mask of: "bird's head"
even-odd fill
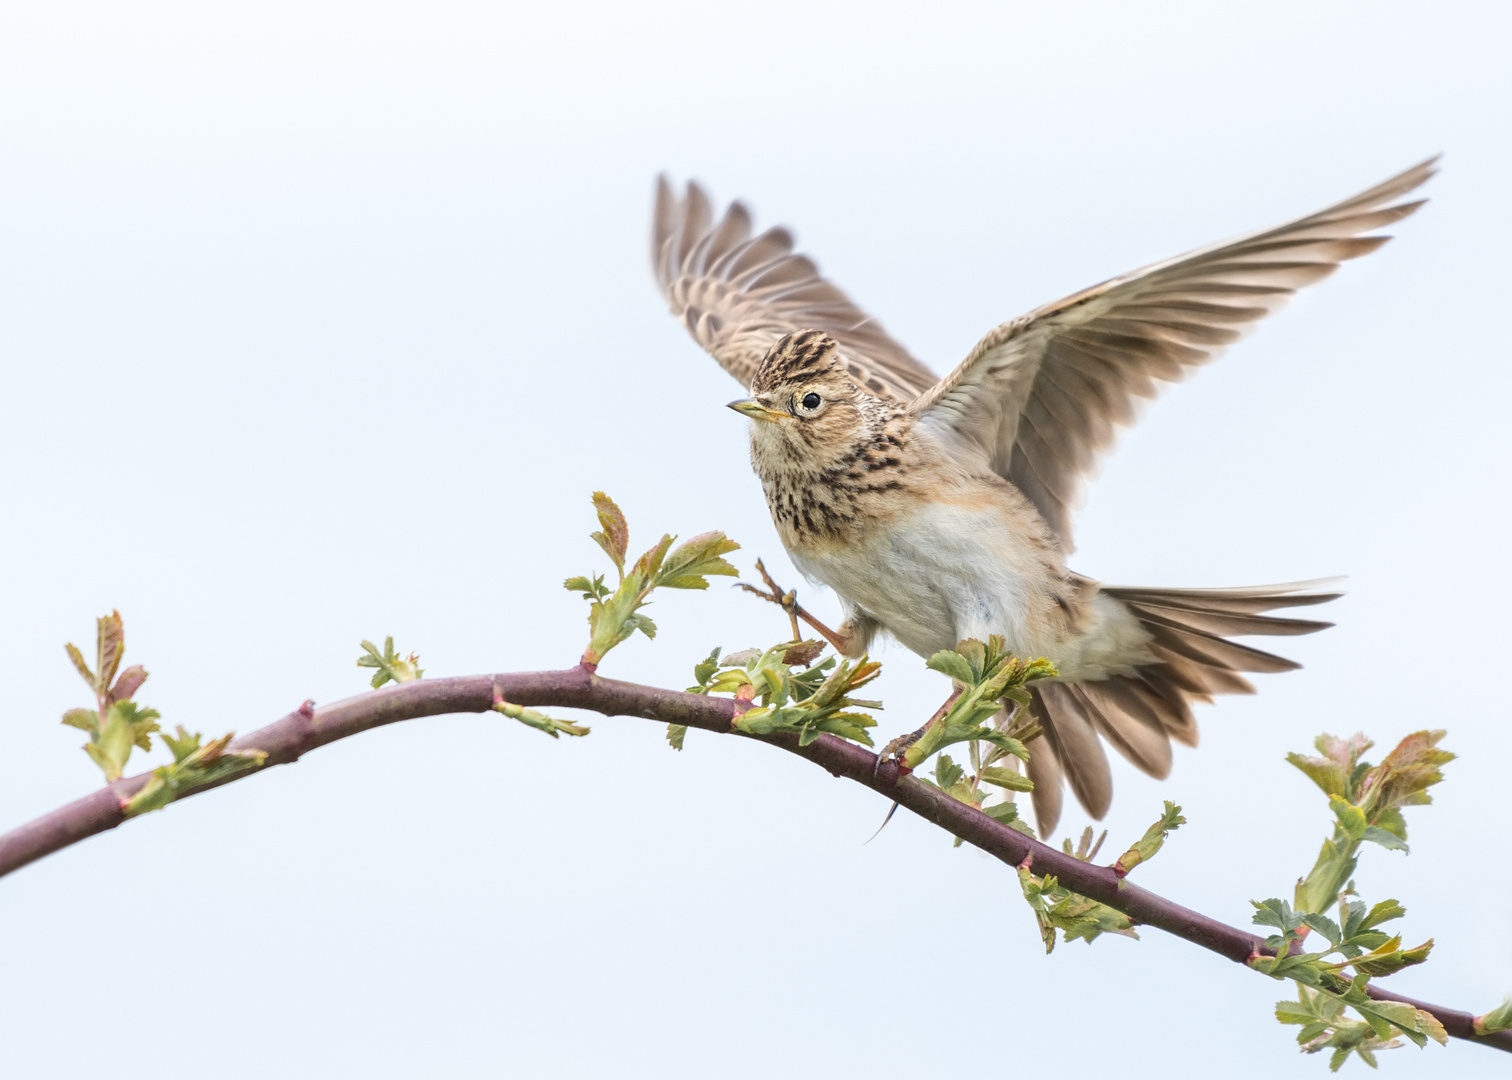
[[[837,342],[819,330],[805,330],[787,334],[768,351],[752,381],[750,397],[730,403],[728,407],[751,418],[753,449],[757,454],[771,453],[785,459],[820,465],[843,453],[863,437],[867,427],[867,404],[872,400],[849,376],[837,354]]]

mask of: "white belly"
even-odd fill
[[[1016,536],[1004,511],[995,507],[966,507],[934,502],[874,533],[862,544],[826,552],[789,553],[804,576],[832,587],[847,605],[863,610],[910,650],[927,657],[968,637],[984,640],[991,634],[1003,634],[1010,649],[1020,655],[1043,655],[1054,651],[1052,642],[1036,640],[1028,625],[1031,605],[1051,588],[1044,553]]]

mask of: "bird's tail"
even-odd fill
[[[1225,589],[1164,589],[1101,587],[1099,591],[1124,606],[1150,638],[1144,647],[1151,659],[1136,666],[1133,672],[1094,681],[1044,681],[1033,684],[1034,708],[1045,735],[1030,745],[1029,775],[1035,782],[1032,800],[1041,837],[1048,837],[1060,817],[1063,778],[1092,818],[1102,819],[1111,801],[1111,774],[1099,735],[1145,773],[1163,779],[1171,769],[1171,739],[1195,747],[1198,731],[1189,705],[1193,702],[1210,703],[1216,693],[1254,693],[1254,687],[1238,672],[1276,672],[1298,669],[1299,663],[1229,640],[1233,637],[1308,634],[1334,625],[1328,622],[1270,616],[1266,611],[1325,603],[1342,595],[1329,589],[1339,578],[1276,585]]]

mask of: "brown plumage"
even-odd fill
[[[1059,816],[1062,779],[1095,818],[1107,811],[1112,785],[1103,740],[1145,772],[1163,778],[1171,767],[1170,740],[1196,745],[1191,703],[1254,689],[1240,673],[1295,669],[1294,662],[1227,639],[1234,636],[1303,634],[1331,624],[1265,614],[1336,598],[1313,583],[1212,590],[1114,588],[1067,569],[1073,509],[1119,427],[1132,422],[1139,402],[1208,360],[1296,290],[1386,242],[1363,234],[1411,214],[1421,202],[1393,203],[1433,174],[1431,160],[1325,211],[1126,274],[1004,324],[988,334],[950,375],[938,381],[798,254],[781,228],[752,237],[749,212],[736,203],[715,223],[706,196],[693,184],[680,202],[660,182],[653,240],[656,272],[674,312],[725,368],[751,388],[752,398],[734,405],[752,418],[752,459],[784,545],[804,575],[834,587],[848,616],[834,640],[856,656],[883,629],[923,656],[967,638],[1003,634],[1015,653],[1055,660],[1061,678],[1036,684],[1034,707],[1046,735],[1030,749],[1040,832],[1047,834]]]

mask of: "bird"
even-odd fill
[[[1330,579],[1240,588],[1143,588],[1110,586],[1069,569],[1073,516],[1102,458],[1149,398],[1213,359],[1298,290],[1388,242],[1377,230],[1410,216],[1427,200],[1403,201],[1436,172],[1437,156],[1319,212],[1145,266],[1016,317],[990,330],[949,374],[939,378],[822,275],[783,226],[755,233],[749,208],[737,200],[716,219],[710,197],[693,181],[679,198],[664,175],[657,180],[652,231],[653,272],[675,318],[750,394],[729,406],[749,418],[751,459],[782,544],[801,575],[836,592],[845,620],[831,631],[761,572],[775,601],[820,631],[845,657],[860,658],[882,633],[923,657],[997,634],[1015,655],[1052,660],[1058,674],[1030,684],[1032,717],[1039,729],[1026,766],[1038,832],[1048,838],[1062,813],[1063,785],[1099,821],[1111,807],[1112,777],[1104,742],[1145,773],[1164,780],[1172,766],[1172,742],[1197,745],[1192,705],[1255,689],[1239,672],[1281,672],[1301,665],[1230,638],[1313,633],[1333,624],[1267,613],[1335,600]]]

